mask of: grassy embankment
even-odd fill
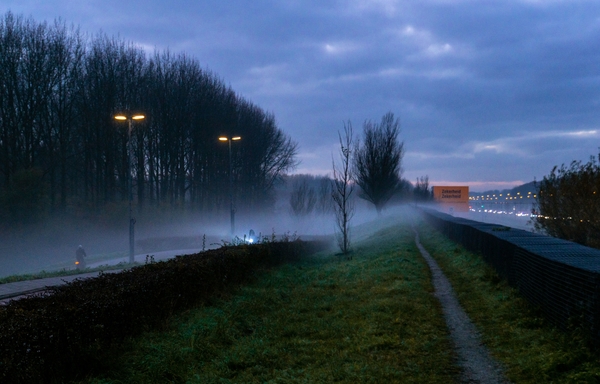
[[[191,311],[174,318],[165,332],[148,334],[126,344],[123,355],[115,356],[114,370],[84,383],[118,383],[179,382],[202,383],[231,382],[359,382],[446,383],[455,380],[458,373],[439,306],[433,296],[427,268],[414,245],[412,229],[406,225],[395,225],[356,243],[352,260],[342,260],[331,254],[320,254],[301,263],[278,268],[208,306]],[[516,383],[561,382],[597,382],[600,366],[598,357],[589,350],[577,332],[560,332],[548,324],[512,289],[498,279],[496,275],[481,259],[446,239],[419,220],[418,226],[423,244],[436,259],[452,283],[463,306],[482,332],[482,338],[496,357],[506,366],[509,379]]]
[[[516,383],[600,383],[600,353],[591,351],[581,333],[576,329],[565,332],[556,329],[545,320],[540,313],[519,296],[518,291],[499,279],[494,270],[487,265],[480,256],[475,255],[444,237],[424,222],[420,222],[418,227],[422,244],[435,259],[451,282],[461,304],[481,332],[483,340],[495,357],[503,363],[507,370],[508,379]]]
[[[254,282],[207,306],[189,312],[174,318],[166,332],[149,334],[128,344],[122,356],[115,359],[113,371],[85,382],[92,383],[114,383],[187,382],[191,383],[254,382],[332,382],[363,383],[400,382],[405,383],[452,382],[458,373],[453,364],[453,354],[438,303],[432,295],[428,269],[412,241],[413,235],[409,227],[397,225],[380,231],[356,245],[352,260],[341,259],[331,253],[317,255],[297,264],[283,266],[261,276]]]

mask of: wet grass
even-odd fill
[[[358,236],[351,261],[332,253],[323,253],[296,264],[284,266],[259,275],[251,284],[235,290],[208,305],[173,317],[168,323],[165,331],[146,334],[141,338],[124,342],[120,351],[106,365],[111,369],[80,382],[87,383],[300,383],[359,383],[446,383],[456,381],[458,373],[440,308],[432,293],[429,272],[414,244],[414,234],[408,225],[397,225],[387,228],[379,221],[371,226],[380,228],[368,237]],[[557,330],[488,267],[482,259],[447,239],[423,222],[417,221],[421,241],[448,276],[462,305],[481,332],[484,343],[506,368],[508,378],[515,383],[600,383],[600,355],[587,348],[586,341],[576,329],[566,332]]]
[[[260,275],[255,281],[206,306],[174,317],[164,332],[148,333],[144,337],[124,343],[122,352],[109,364],[111,370],[83,382],[88,383],[302,383],[383,383],[445,383],[455,381],[459,372],[453,363],[454,357],[439,304],[433,296],[428,268],[415,247],[410,227],[396,225],[378,232],[356,244],[351,260],[329,253],[321,253],[302,262],[281,267]]]
[[[506,366],[508,378],[515,383],[600,383],[600,355],[590,350],[582,333],[575,329],[565,332],[556,329],[543,318],[540,312],[533,308],[512,288],[498,277],[494,270],[485,263],[482,257],[467,251],[462,247],[452,242],[423,222],[418,225],[422,244],[435,259],[451,282],[461,304],[469,316],[482,333],[482,339],[494,356]]]

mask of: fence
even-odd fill
[[[550,321],[560,328],[565,329],[571,321],[575,321],[589,331],[590,339],[595,346],[600,346],[600,250],[594,249],[571,242],[522,230],[455,217],[433,210],[423,209],[424,217],[429,223],[451,239],[473,252],[480,253],[486,261],[511,285],[517,288],[529,302],[539,307]]]

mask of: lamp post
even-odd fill
[[[120,114],[113,117],[119,121],[128,121],[128,184],[129,206],[129,263],[134,263],[134,230],[135,220],[132,216],[132,202],[133,198],[132,183],[132,142],[131,137],[133,126],[133,120],[142,120],[146,117],[142,114],[132,114],[130,115]]]
[[[232,141],[236,141],[241,140],[240,136],[229,137],[225,136],[218,137],[220,141],[227,141],[229,148],[229,184],[230,210],[231,232],[231,238],[234,239],[235,227],[235,212],[233,200],[233,185],[232,162],[232,154],[231,145]]]

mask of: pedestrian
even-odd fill
[[[84,269],[86,266],[85,259],[83,258],[87,257],[87,255],[82,245],[81,246],[80,244],[75,253],[76,255],[76,261],[75,263],[77,267],[77,269]]]

